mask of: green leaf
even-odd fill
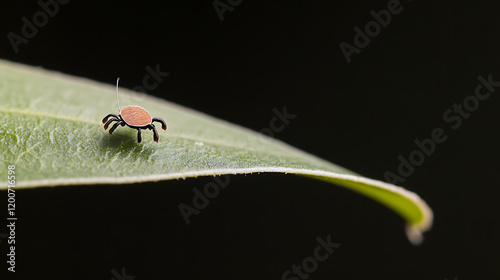
[[[7,178],[7,165],[15,165],[16,188],[85,184],[116,184],[163,180],[212,175],[272,172],[289,173],[317,178],[358,192],[384,204],[407,220],[407,235],[412,243],[417,244],[422,240],[421,232],[429,229],[432,223],[433,212],[419,196],[402,188],[379,181],[366,178],[346,169],[299,150],[284,143],[264,136],[258,133],[157,98],[120,89],[120,104],[134,104],[147,109],[153,117],[162,117],[167,121],[168,131],[159,130],[160,138],[158,144],[153,141],[152,130],[142,130],[143,143],[137,143],[137,130],[121,126],[111,135],[103,129],[102,118],[109,113],[118,113],[114,86],[0,60],[0,121],[1,163],[0,178]],[[0,189],[8,189],[7,180],[1,180]]]

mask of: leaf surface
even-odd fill
[[[116,184],[164,180],[201,176],[269,172],[289,173],[317,178],[361,193],[385,205],[407,220],[407,235],[412,243],[417,244],[422,240],[421,232],[429,229],[432,223],[433,212],[419,196],[400,187],[363,177],[351,171],[253,131],[207,115],[157,98],[120,89],[120,101],[122,105],[137,105],[147,109],[153,117],[160,117],[166,119],[168,130],[163,132],[160,125],[156,125],[160,136],[159,143],[154,143],[152,130],[142,130],[142,143],[137,143],[137,130],[119,126],[112,135],[103,129],[102,118],[109,113],[118,113],[114,86],[0,60],[0,108],[1,178],[7,178],[7,165],[15,165],[16,179],[16,188],[27,188],[64,185],[105,184]],[[8,189],[7,180],[0,181],[0,189]]]

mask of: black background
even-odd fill
[[[2,274],[22,279],[112,279],[112,270],[120,271],[123,267],[137,279],[281,279],[283,272],[313,254],[317,237],[330,237],[341,246],[307,279],[499,279],[498,173],[499,167],[499,98],[495,92],[455,130],[442,118],[445,111],[474,93],[480,75],[500,80],[499,5],[494,1],[401,1],[402,10],[348,64],[339,47],[340,42],[353,43],[355,25],[362,28],[373,19],[369,11],[386,9],[388,1],[244,1],[220,20],[211,1],[83,1],[71,0],[16,53],[6,37],[9,32],[21,34],[23,15],[31,20],[34,13],[41,9],[36,1],[5,1],[0,4],[2,38],[0,45],[1,58],[113,84],[117,76],[121,76],[121,87],[132,88],[141,84],[148,65],[170,73],[164,81],[148,93],[255,130],[268,127],[274,109],[285,107],[298,117],[275,137],[306,151],[375,179],[384,180],[384,171],[397,172],[399,154],[407,157],[415,148],[414,140],[428,138],[434,128],[443,128],[448,137],[402,185],[425,199],[435,212],[435,223],[421,246],[412,246],[406,239],[401,218],[383,206],[353,192],[318,181],[291,175],[269,174],[231,176],[229,186],[186,226],[177,208],[180,203],[191,203],[194,187],[200,189],[213,178],[203,178],[117,186],[84,186],[45,188],[21,191],[17,195],[18,216],[16,274],[7,273],[7,264],[2,261]],[[0,245],[3,260],[6,253],[5,240]]]

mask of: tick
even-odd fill
[[[110,135],[119,125],[123,126],[127,125],[129,127],[138,130],[138,143],[142,142],[141,133],[141,129],[148,129],[153,130],[154,136],[154,141],[157,142],[159,138],[158,133],[153,123],[154,122],[158,122],[162,124],[162,129],[166,130],[167,126],[164,120],[160,118],[152,118],[150,113],[145,109],[141,107],[133,105],[126,106],[120,109],[118,97],[118,88],[119,78],[117,78],[116,86],[117,100],[119,114],[109,114],[103,118],[102,122],[104,126],[105,131],[112,122],[116,122],[109,131]]]

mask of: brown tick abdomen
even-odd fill
[[[120,114],[124,120],[126,122],[130,125],[135,126],[144,126],[152,123],[152,118],[148,111],[147,111],[141,107],[137,106],[126,106],[121,109]]]

